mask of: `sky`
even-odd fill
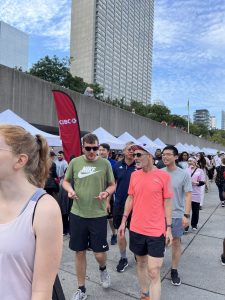
[[[221,112],[225,107],[225,0],[155,0],[154,34],[152,88],[152,101],[159,99],[175,114],[187,115],[187,103],[189,98],[191,118],[195,109],[208,109],[211,115],[215,115],[217,120],[217,128],[221,127]],[[0,0],[0,20],[5,22],[29,34],[29,67],[46,55],[52,56],[56,55],[61,58],[69,56],[71,0]]]

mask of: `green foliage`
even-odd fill
[[[221,144],[225,146],[225,131],[223,130],[216,129],[214,130],[209,131],[209,136],[210,134],[209,140],[213,142]]]
[[[32,68],[30,69],[29,74],[40,78],[47,81],[64,87],[78,92],[83,94],[85,90],[88,86],[92,87],[96,98],[100,97],[104,93],[104,89],[97,84],[98,83],[88,85],[90,84],[84,82],[82,78],[76,76],[72,76],[70,72],[70,62],[68,58],[59,59],[56,55],[51,58],[48,56],[43,57],[45,58],[40,59],[37,63],[33,64]]]
[[[32,65],[32,67],[29,72],[30,74],[38,77],[42,79],[53,83],[61,86],[65,86],[65,82],[67,78],[69,71],[69,63],[67,59],[62,59],[61,61],[58,57],[54,56],[51,59],[49,56],[45,56],[45,57],[41,59],[36,63]]]
[[[188,124],[187,120],[186,120],[180,116],[175,114],[171,114],[173,115],[170,115],[169,119],[169,123],[172,124],[176,127],[183,128],[183,129],[187,129],[188,125]]]

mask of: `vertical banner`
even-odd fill
[[[65,93],[57,90],[53,90],[54,101],[55,103],[58,120],[59,126],[60,135],[62,142],[65,158],[68,162],[72,154],[76,156],[74,157],[80,156],[82,152],[81,147],[80,130],[78,117],[75,105],[72,99]]]

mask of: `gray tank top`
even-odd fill
[[[9,223],[5,224],[0,224],[0,300],[31,300],[32,288],[32,282],[34,263],[36,242],[32,224],[33,214],[36,204],[40,197],[46,193],[42,188],[38,188],[29,200],[18,217]]]

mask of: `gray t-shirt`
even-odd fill
[[[192,184],[190,175],[184,170],[178,167],[175,170],[171,171],[166,168],[161,169],[166,171],[170,174],[171,178],[171,182],[173,189],[174,193],[173,202],[173,209],[172,218],[182,218],[185,211],[185,193],[187,192],[191,192],[192,190]]]

